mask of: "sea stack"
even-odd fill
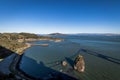
[[[67,62],[66,61],[62,61],[62,66],[67,66]]]
[[[74,65],[74,69],[78,71],[79,72],[84,72],[85,68],[85,64],[83,56],[79,55],[75,58]]]

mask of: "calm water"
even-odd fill
[[[94,36],[89,37],[87,36],[59,36],[65,39],[65,41],[61,42],[45,41],[41,41],[31,42],[34,43],[40,44],[43,43],[48,43],[49,45],[48,47],[36,46],[31,47],[25,51],[25,52],[20,63],[20,69],[22,70],[29,75],[30,75],[37,78],[44,78],[50,74],[52,71],[52,73],[57,72],[61,72],[70,76],[76,77],[77,79],[84,80],[120,80],[120,40],[120,36],[116,37]],[[75,58],[78,54],[80,54],[84,56],[85,60],[85,71],[84,73],[80,73],[72,69],[73,65],[73,62]],[[68,66],[65,67],[61,66],[61,61],[64,61],[65,59],[68,63]]]

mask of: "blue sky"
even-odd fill
[[[42,34],[47,33],[52,33],[56,32],[65,33],[115,33],[120,34],[120,0],[0,0],[0,32],[23,32],[40,33]]]

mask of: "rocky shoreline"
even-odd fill
[[[23,54],[26,49],[32,46],[29,44],[24,44],[27,46],[20,48],[19,47],[16,51],[16,53],[20,54],[19,55]]]
[[[25,43],[26,46],[21,48],[16,49],[16,53],[20,54],[19,55],[23,54],[24,50],[25,50],[30,47],[33,46],[37,46],[35,45],[42,46],[49,46],[49,44],[35,44]],[[47,40],[56,42],[60,42],[64,40],[62,39],[53,40],[51,39],[27,39],[26,42],[39,41],[43,40]]]

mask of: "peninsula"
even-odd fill
[[[11,73],[12,70],[13,72],[13,69],[19,60],[18,56],[19,58],[20,56],[18,55],[22,55],[25,49],[26,49],[32,46],[44,46],[46,47],[50,45],[48,44],[35,44],[27,43],[33,41],[48,40],[52,41],[57,42],[63,41],[64,40],[60,38],[56,38],[45,36],[40,36],[36,34],[28,33],[0,33],[0,79],[4,80],[9,79],[17,79],[13,76],[16,76],[13,74],[14,72]],[[17,61],[15,60],[17,57]],[[15,61],[16,63],[14,63]]]
[[[21,55],[25,49],[30,47],[31,45],[30,44],[26,44],[26,42],[32,41],[45,40],[55,41],[56,42],[61,41],[64,39],[50,37],[46,36],[38,36],[37,34],[27,33],[0,33],[0,46],[10,50],[13,51],[13,52],[18,54]],[[4,51],[1,47],[0,52],[1,50],[3,51],[0,53],[0,59],[2,59],[10,55],[12,53],[8,51],[9,52]],[[47,45],[42,45],[45,46]]]

